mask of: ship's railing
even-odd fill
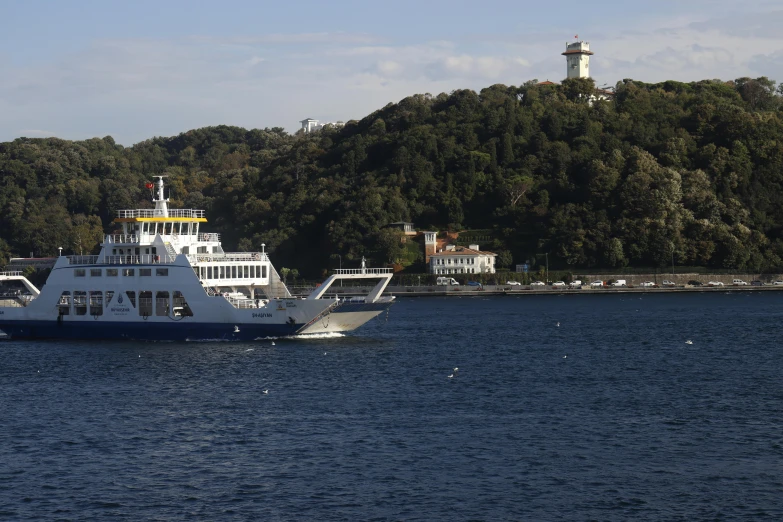
[[[246,309],[257,308],[256,301],[248,298],[237,298],[228,296],[224,298],[236,308],[241,309]]]
[[[71,255],[67,257],[71,265],[86,265],[97,264],[99,256],[95,255]]]
[[[139,237],[135,235],[127,234],[114,234],[106,236],[106,243],[139,243]]]
[[[12,277],[21,276],[23,275],[23,272],[19,271],[2,271],[1,273],[0,271],[0,276],[8,276]]]
[[[393,268],[361,268],[359,269],[337,269],[333,272],[338,275],[347,275],[366,274],[387,275],[393,273]]]
[[[148,254],[136,255],[114,255],[104,256],[100,262],[102,264],[119,265],[132,265],[145,264],[168,263],[173,262],[174,258],[164,253],[163,255]],[[94,255],[86,256],[71,255],[73,256],[67,256],[71,265],[94,265],[99,264],[99,256]]]
[[[146,264],[170,263],[174,261],[174,257],[166,254],[161,255],[153,254],[143,254],[141,255],[118,255],[104,256],[103,262],[107,264],[125,265]]]
[[[210,262],[243,261],[268,261],[268,257],[265,253],[255,252],[235,252],[233,253],[223,253],[193,254],[188,256],[190,259],[194,258],[198,262]]]
[[[34,298],[34,296],[26,295],[16,296],[0,295],[0,306],[5,307],[19,307],[17,308],[26,307]]]
[[[164,217],[162,210],[152,209],[130,209],[126,210],[117,210],[117,218],[145,218]],[[205,218],[205,210],[187,209],[168,209],[167,213],[167,217],[172,218]]]
[[[199,233],[198,238],[199,241],[218,242],[220,242],[220,234],[218,233]]]

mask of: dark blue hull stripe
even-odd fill
[[[199,323],[186,321],[161,323],[119,322],[98,322],[94,323],[45,321],[0,321],[0,329],[13,339],[122,339],[152,341],[219,340],[242,341],[253,340],[258,338],[286,336],[295,334],[303,325],[275,324],[244,324],[230,325],[219,323]]]

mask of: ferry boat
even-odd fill
[[[300,334],[344,332],[354,330],[389,309],[395,297],[382,295],[392,276],[392,269],[385,268],[362,268],[337,270],[306,297],[294,297],[276,271],[262,245],[261,252],[224,252],[219,234],[200,231],[200,225],[207,222],[204,210],[167,208],[169,199],[164,197],[164,176],[154,176],[156,181],[145,184],[151,191],[155,209],[118,210],[114,223],[121,227],[122,233],[106,235],[99,255],[59,255],[45,284],[40,291],[20,272],[0,272],[0,330],[12,339],[127,339],[155,341],[214,340],[251,340]],[[369,279],[378,281],[364,297],[338,298],[327,293],[337,280],[364,283]]]

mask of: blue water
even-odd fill
[[[729,294],[558,296],[399,299],[387,319],[375,320],[353,335],[338,338],[245,343],[107,343],[1,342],[0,352],[0,520],[783,520],[783,360],[781,356],[783,293],[733,293]]]

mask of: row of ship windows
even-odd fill
[[[237,266],[233,265],[193,267],[196,275],[203,279],[231,279],[254,278],[267,278],[267,267],[264,265],[260,266],[254,265]],[[137,269],[131,268],[117,269],[108,267],[105,271],[105,276],[110,277],[116,277],[120,275],[127,277],[135,277]],[[104,269],[97,268],[89,270],[90,277],[102,277],[104,274]],[[152,276],[152,268],[138,268],[139,276],[146,277]],[[155,276],[168,276],[168,268],[155,268]],[[75,269],[74,272],[75,277],[86,277],[87,269]]]
[[[105,275],[108,277],[117,277],[120,273],[126,277],[135,277],[135,269],[132,268],[128,269],[112,269],[105,269]],[[140,276],[152,276],[152,268],[140,268],[138,270]],[[155,268],[155,276],[168,276],[168,268]],[[90,277],[101,277],[103,274],[103,269],[90,269]],[[75,269],[74,272],[75,277],[86,277],[86,269]]]
[[[219,266],[208,266],[194,267],[195,274],[201,279],[238,279],[263,278],[267,277],[267,265],[246,265],[242,266],[230,265],[221,265]]]
[[[113,310],[125,313],[137,310],[139,316],[147,317],[152,315],[177,317],[192,316],[192,311],[181,291],[156,291],[140,291],[137,296],[135,291],[120,292],[115,301],[115,291],[74,291],[72,296],[70,291],[64,291],[61,295],[58,305],[60,315],[88,315],[98,316],[103,315],[103,311],[111,306],[128,308],[125,310]]]

